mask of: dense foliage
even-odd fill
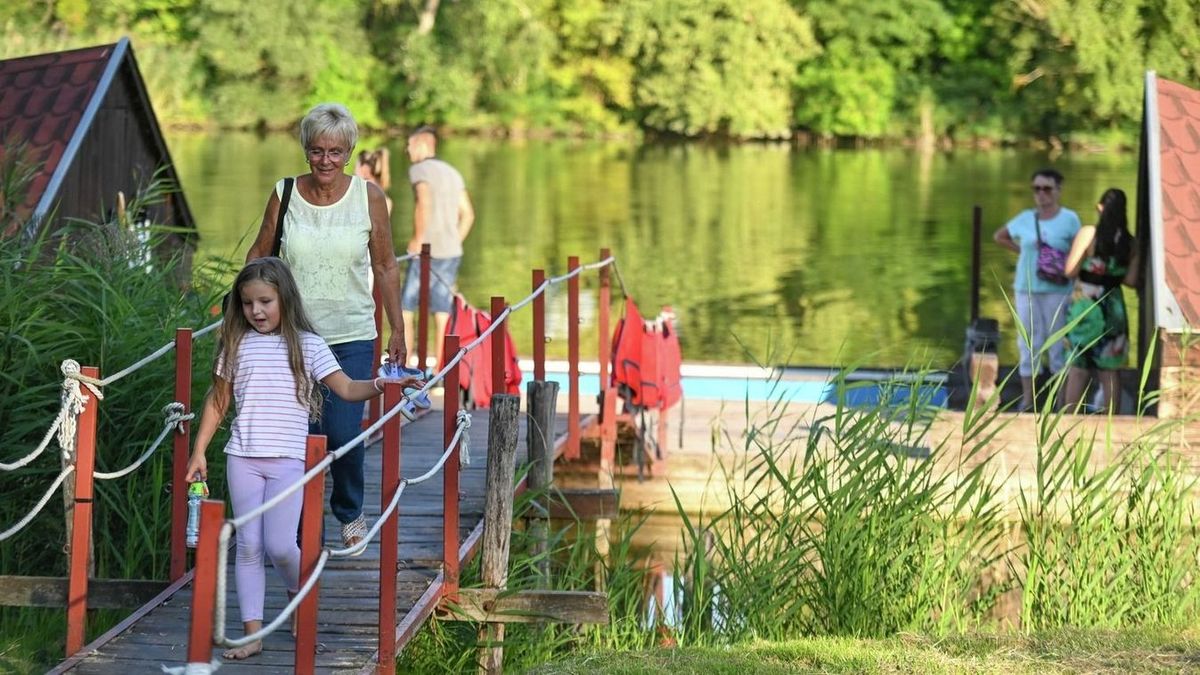
[[[241,3],[234,0],[50,0],[0,6],[0,57],[96,43],[131,34],[161,118],[169,123],[235,127],[291,125],[316,100],[344,100],[367,126],[380,128],[430,122],[484,130],[546,130],[593,134],[635,130],[689,136],[780,137],[799,131],[823,137],[912,137],[961,141],[1023,137],[1079,139],[1128,130],[1140,117],[1143,71],[1154,68],[1164,77],[1193,83],[1200,79],[1200,31],[1195,0],[1031,0],[1007,4],[974,0],[487,0],[295,0],[285,3]]]

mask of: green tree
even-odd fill
[[[784,0],[650,0],[636,10],[630,9],[624,48],[635,60],[634,101],[640,123],[650,129],[682,135],[727,134],[736,137],[785,137],[790,134],[791,84],[798,63],[814,54],[816,50],[808,20],[798,16]]]
[[[376,126],[380,120],[368,81],[374,64],[363,33],[361,4],[353,0],[294,0],[284,3],[244,3],[239,0],[208,0],[200,5],[190,24],[195,33],[213,118],[226,125],[264,124],[270,126],[288,125],[300,117],[306,104],[335,97],[350,107],[361,125]]]

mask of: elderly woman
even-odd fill
[[[377,364],[373,363],[373,344],[376,337],[371,280],[379,290],[392,332],[387,349],[391,362],[404,363],[407,356],[399,297],[399,277],[385,195],[381,188],[347,172],[359,132],[349,111],[340,104],[328,103],[315,106],[302,120],[299,137],[310,171],[296,177],[284,218],[280,255],[290,266],[303,297],[304,306],[318,333],[327,341],[345,374],[354,379],[370,379]],[[343,544],[349,546],[361,540],[367,530],[362,511],[364,492],[364,445],[358,445],[331,466],[333,488],[329,506],[342,525]],[[364,404],[347,402],[327,391],[321,419],[313,425],[313,432],[327,435],[330,451],[342,446],[360,432]],[[269,197],[258,236],[247,254],[247,261],[271,254],[284,183],[282,178]]]

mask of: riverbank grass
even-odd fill
[[[1026,636],[986,634],[963,635],[936,640],[909,634],[878,640],[824,637],[773,642],[756,642],[716,647],[692,647],[624,652],[606,651],[581,654],[529,671],[538,675],[571,675],[589,673],[624,675],[690,674],[717,675],[816,673],[1158,673],[1191,671],[1200,668],[1200,633],[1196,630],[1178,631],[1141,629],[1118,631],[1057,631]]]

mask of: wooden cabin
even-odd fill
[[[110,221],[118,203],[118,192],[130,200],[161,168],[163,176],[178,188],[158,204],[151,205],[144,214],[129,214],[132,221],[141,215],[150,222],[180,229],[169,243],[194,249],[197,237],[193,218],[155,115],[128,37],[114,44],[9,59],[0,61],[0,153],[23,147],[21,161],[29,168],[30,178],[22,196],[0,200],[0,221],[9,223],[2,236],[33,235],[50,226],[73,219]]]
[[[1157,413],[1160,418],[1184,418],[1200,413],[1200,235],[1200,91],[1159,77],[1152,71],[1146,74],[1143,135],[1139,165],[1137,235],[1143,256],[1139,334],[1139,362],[1151,364],[1149,388],[1162,391]]]

